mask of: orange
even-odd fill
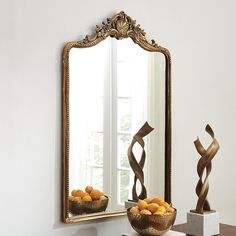
[[[144,201],[146,201],[148,204],[152,202],[151,201],[154,199],[150,198],[145,198]]]
[[[101,191],[97,190],[92,190],[90,194],[91,198],[94,200],[99,200],[100,197],[104,195]]]
[[[169,212],[171,213],[175,212],[175,209],[171,207],[170,207],[166,209],[168,213]]]
[[[171,206],[166,202],[164,202],[160,205],[163,206],[166,208],[169,208]]]
[[[78,190],[73,190],[71,193],[72,196],[76,196],[77,195],[76,192]]]
[[[91,192],[93,189],[93,187],[91,186],[86,186],[85,191],[85,192],[90,193],[91,193]]]
[[[163,211],[161,212],[166,213],[166,208],[163,206],[159,206],[158,211]]]
[[[159,211],[158,210],[153,214],[156,215],[163,215],[165,213],[161,211]]]
[[[92,201],[92,199],[90,195],[85,195],[82,199],[82,201]]]
[[[153,198],[151,202],[152,203],[157,203],[157,204],[161,205],[165,202],[162,198],[158,197],[157,198]]]
[[[72,201],[81,201],[81,197],[74,197]]]
[[[107,197],[103,195],[104,196],[100,196],[99,200],[106,200],[107,198]]]
[[[132,207],[130,210],[130,213],[135,214],[139,214],[139,210],[137,206],[136,207]]]
[[[153,213],[157,211],[159,207],[160,206],[156,203],[150,203],[152,204],[148,204],[147,209],[148,210]]]
[[[139,209],[139,210],[143,210],[147,208],[148,204],[147,202],[143,200],[139,200],[137,205]]]
[[[75,191],[73,196],[77,197],[81,197],[82,199],[86,194],[81,190],[79,189]]]

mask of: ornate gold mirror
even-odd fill
[[[171,93],[170,89],[171,69],[171,58],[168,50],[158,45],[153,39],[150,43],[146,38],[144,30],[133,20],[122,11],[111,18],[100,26],[96,26],[95,36],[86,36],[84,40],[66,43],[63,53],[63,222],[68,223],[98,218],[125,215],[125,202],[132,197],[131,191],[134,179],[127,156],[127,151],[133,136],[146,121],[155,129],[145,140],[147,157],[144,169],[145,183],[149,197],[161,196],[171,203]],[[136,146],[137,157],[140,151]]]

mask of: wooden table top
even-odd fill
[[[236,236],[236,226],[227,225],[225,224],[220,224],[220,235],[227,236]],[[188,224],[179,224],[181,225],[177,225],[173,226],[171,230],[175,231],[180,232],[186,233],[186,225]]]

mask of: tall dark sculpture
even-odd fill
[[[145,163],[146,155],[144,148],[145,144],[143,138],[144,137],[150,133],[154,128],[151,127],[148,123],[149,122],[145,122],[145,123],[141,128],[133,137],[131,144],[128,149],[128,157],[130,165],[135,175],[134,180],[134,184],[132,190],[132,195],[133,201],[138,201],[138,199],[143,199],[147,197],[147,194],[146,189],[144,185],[144,177],[143,168]],[[132,150],[133,147],[136,142],[138,142],[140,146],[141,146],[143,150],[142,151],[141,157],[139,162],[137,162]],[[138,195],[137,196],[136,186],[137,180],[139,180],[142,188],[141,193]]]
[[[212,142],[207,149],[205,149],[198,138],[194,141],[194,144],[198,152],[201,156],[197,166],[197,171],[199,178],[199,180],[196,187],[196,193],[198,197],[197,206],[196,204],[196,209],[192,211],[197,213],[202,214],[206,212],[212,211],[209,202],[207,198],[207,196],[209,189],[209,176],[212,168],[212,164],[211,162],[214,157],[218,151],[219,149],[219,145],[218,141],[214,138],[214,133],[210,125],[207,125],[205,129],[208,134],[212,137]],[[206,175],[204,179],[203,178],[204,170],[206,170]]]

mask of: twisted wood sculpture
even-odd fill
[[[207,125],[205,129],[208,134],[212,137],[212,142],[207,149],[204,148],[200,141],[198,137],[197,138],[194,142],[194,144],[198,152],[201,156],[197,166],[197,171],[199,178],[199,180],[196,187],[196,193],[198,197],[197,205],[196,206],[196,210],[191,211],[194,212],[201,214],[211,211],[212,211],[208,200],[207,197],[208,192],[209,188],[209,176],[212,168],[212,164],[211,162],[214,157],[218,151],[219,149],[219,145],[218,141],[214,138],[214,133],[210,125]],[[204,180],[203,182],[203,178],[204,170],[206,170],[206,175]]]
[[[149,122],[145,122],[145,123],[141,128],[133,137],[131,144],[128,149],[128,157],[130,165],[135,175],[134,178],[134,182],[132,190],[132,200],[134,201],[138,201],[138,199],[143,199],[147,197],[147,194],[146,189],[144,185],[144,177],[143,168],[145,163],[146,155],[144,148],[145,144],[143,138],[144,137],[150,133],[153,129],[148,123]],[[141,146],[143,150],[142,151],[141,157],[139,162],[137,162],[132,150],[133,147],[136,142],[138,142],[140,146]],[[138,195],[137,196],[136,186],[137,180],[139,180],[142,188],[141,193]]]

